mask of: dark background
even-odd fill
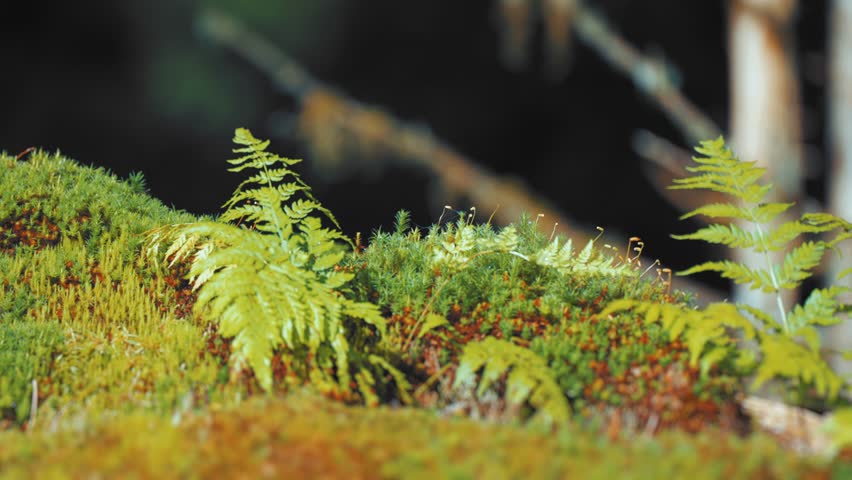
[[[202,7],[215,6],[235,16],[297,58],[317,78],[359,101],[386,109],[398,118],[428,127],[436,137],[498,173],[520,177],[535,191],[577,222],[645,239],[647,252],[677,268],[700,261],[695,245],[682,245],[667,236],[696,227],[676,222],[678,214],[654,190],[642,175],[642,160],[630,149],[631,134],[644,128],[685,146],[682,137],[655,105],[635,90],[630,79],[610,69],[591,51],[575,41],[572,66],[567,77],[554,83],[543,74],[541,42],[536,40],[529,70],[515,73],[501,63],[493,2],[489,0],[332,0],[241,1],[3,2],[0,14],[0,149],[14,155],[32,145],[57,150],[83,163],[107,167],[119,175],[142,170],[152,194],[168,204],[197,213],[216,213],[241,179],[225,171],[234,127],[246,126],[261,138],[273,137],[273,152],[306,159],[302,172],[320,199],[338,216],[346,233],[369,232],[382,225],[388,227],[397,208],[413,209],[415,222],[425,226],[436,220],[444,201],[430,198],[429,173],[391,168],[378,175],[356,173],[329,183],[311,170],[307,147],[294,138],[275,134],[272,120],[294,113],[295,101],[277,93],[268,78],[236,56],[197,36],[192,25]],[[592,0],[626,38],[645,51],[657,51],[679,69],[684,93],[725,130],[727,121],[726,2],[713,0]],[[821,166],[823,162],[826,1],[801,1],[797,24],[798,62],[803,84],[810,195],[822,196]]]

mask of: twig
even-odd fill
[[[30,414],[28,425],[28,430],[31,431],[35,423],[38,406],[38,385],[36,379],[32,379],[31,409]]]
[[[300,99],[319,84],[300,64],[260,36],[245,28],[231,17],[227,15],[214,10],[206,10],[199,16],[197,26],[201,34],[214,40],[234,51],[256,68],[269,76],[280,90],[287,95]]]
[[[690,158],[690,152],[649,131],[640,129],[635,132],[631,140],[632,147],[640,155],[666,171],[672,175],[680,176],[684,175],[683,165],[687,164]]]
[[[465,195],[482,210],[496,210],[495,219],[504,224],[515,220],[524,212],[542,213],[545,217],[558,223],[560,232],[584,243],[592,237],[583,229],[535,197],[523,183],[517,180],[505,180],[469,160],[419,127],[408,126],[378,109],[366,107],[355,101],[338,94],[311,76],[298,63],[260,36],[249,30],[227,15],[209,9],[201,14],[198,25],[201,33],[237,54],[268,75],[280,91],[300,101],[305,108],[330,113],[315,121],[325,132],[333,132],[337,129],[374,147],[378,146],[413,165],[426,168],[436,174],[449,195],[455,197]]]
[[[314,145],[322,148],[325,155],[340,155],[341,142],[351,141],[363,152],[372,153],[380,151],[411,165],[427,169],[439,178],[446,194],[452,197],[465,196],[481,210],[495,212],[494,217],[499,223],[507,224],[517,220],[524,213],[539,213],[558,225],[557,231],[582,245],[594,236],[536,197],[522,181],[515,179],[504,179],[465,157],[420,127],[408,125],[379,109],[365,106],[336,92],[315,79],[296,62],[262,37],[252,32],[230,17],[214,11],[205,11],[199,18],[199,32],[248,61],[271,78],[280,91],[298,100],[303,106],[300,130]],[[724,298],[720,292],[690,280],[682,280],[682,287],[698,293],[703,303]],[[585,29],[598,36],[609,34],[607,30],[595,26],[597,21],[595,15],[585,15]],[[618,245],[621,240],[604,237],[602,241]],[[649,264],[655,260],[643,257],[642,262]]]
[[[646,56],[629,43],[607,24],[603,16],[581,3],[576,15],[574,26],[580,40],[596,52],[613,67],[632,78],[635,85],[638,89],[656,101],[675,126],[679,128],[690,143],[718,137],[722,131],[715,123],[681,93],[672,80],[669,67],[664,61]]]

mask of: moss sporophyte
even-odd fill
[[[397,477],[407,471],[428,471],[441,476],[563,476],[578,471],[608,475],[595,459],[605,454],[618,469],[652,477],[698,465],[700,471],[733,471],[744,475],[823,472],[832,467],[785,454],[764,436],[751,434],[740,403],[746,388],[777,380],[791,391],[823,396],[825,409],[838,407],[846,383],[821,360],[814,326],[840,321],[845,307],[837,302],[838,286],[814,290],[802,305],[775,315],[724,302],[697,309],[690,294],[672,290],[668,272],[638,262],[642,241],[631,237],[626,252],[539,232],[539,218],[524,217],[500,229],[465,212],[425,229],[412,226],[409,213],[400,210],[390,231],[376,230],[365,245],[350,241],[294,169],[299,161],[268,153],[269,144],[238,128],[230,171],[246,174],[219,217],[200,218],[166,208],[146,195],[141,173],[124,183],[102,170],[83,167],[60,156],[34,150],[26,162],[3,156],[0,183],[0,408],[5,426],[31,429],[31,436],[0,435],[0,474],[47,473],[57,464],[76,472],[104,471],[104,451],[123,469],[145,476],[180,471],[188,476],[231,472],[275,471],[303,477],[309,468],[362,468],[371,475]],[[682,273],[710,270],[774,291],[801,283],[825,251],[849,236],[849,224],[835,217],[812,214],[774,231],[714,225],[682,237],[766,250],[785,245],[801,234],[836,232],[834,238],[801,243],[777,269],[747,270],[729,262],[708,262]],[[763,203],[756,167],[736,160],[720,140],[702,143],[693,176],[676,183],[677,188],[711,188],[733,195],[742,205],[709,205],[690,213],[767,222],[786,207]],[[838,409],[833,423],[836,450],[849,441],[848,415]],[[501,425],[479,426],[444,416],[464,416]],[[97,443],[100,438],[122,438],[122,449]],[[50,460],[33,463],[30,453],[50,450]],[[412,446],[418,438],[433,442],[431,451]],[[93,433],[80,443],[73,438],[80,428]],[[757,349],[740,348],[749,339]],[[274,452],[288,451],[286,462]]]

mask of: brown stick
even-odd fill
[[[690,144],[695,144],[699,141],[718,137],[722,130],[707,116],[681,93],[672,80],[669,67],[661,60],[645,56],[610,27],[602,16],[581,3],[575,21],[575,29],[581,41],[596,52],[613,67],[631,78],[638,89],[656,101],[676,127],[680,129]]]

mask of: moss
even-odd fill
[[[30,322],[4,321],[0,323],[0,371],[4,372],[0,380],[0,429],[12,424],[22,424],[30,418],[33,392],[33,380],[42,378],[46,375],[57,350],[63,339],[62,330],[55,324],[42,324]],[[35,384],[36,393],[44,396],[44,383],[40,392],[38,384]]]
[[[0,155],[0,402],[6,431],[0,432],[0,475],[7,478],[104,476],[189,477],[245,476],[403,478],[428,476],[476,478],[633,476],[637,478],[693,477],[698,478],[822,478],[849,466],[841,455],[829,463],[788,454],[769,438],[748,433],[735,402],[742,389],[740,372],[724,362],[707,369],[693,367],[682,339],[632,311],[602,316],[603,308],[615,299],[690,304],[689,294],[670,292],[664,278],[646,278],[632,257],[605,256],[595,246],[570,250],[566,241],[538,234],[536,223],[524,218],[508,230],[469,224],[465,219],[426,231],[411,229],[401,215],[393,232],[377,232],[366,248],[357,248],[331,269],[355,275],[341,294],[352,300],[377,304],[389,325],[385,342],[354,322],[343,322],[352,356],[381,367],[352,371],[352,394],[326,379],[338,376],[328,358],[278,346],[269,362],[276,389],[265,393],[249,368],[232,372],[231,339],[220,337],[215,324],[192,313],[195,296],[186,278],[188,266],[179,262],[170,267],[140,261],[141,233],[170,224],[200,219],[172,210],[146,195],[139,175],[124,183],[102,169],[87,168],[59,155],[37,152],[25,163]],[[509,342],[540,367],[536,374],[524,374],[518,361],[497,375],[474,369],[467,373],[479,379],[480,391],[453,382],[467,347],[488,338]],[[545,430],[525,423],[539,408],[534,400],[513,406],[510,399],[512,371],[528,376],[528,388],[546,380],[548,392],[560,391],[574,413],[572,419]],[[31,415],[33,379],[37,387],[37,415]],[[408,393],[418,408],[391,408],[404,402]],[[500,421],[493,423],[446,416],[467,416]]]
[[[178,423],[161,416],[139,413],[125,415],[120,423],[107,418],[92,424],[86,430],[32,435],[0,434],[0,441],[9,447],[0,451],[0,464],[5,478],[74,478],[85,476],[159,478],[279,477],[284,478],[633,478],[728,478],[732,479],[829,478],[831,471],[849,467],[839,463],[831,465],[786,454],[766,436],[740,439],[711,430],[695,437],[675,432],[653,437],[608,440],[595,431],[572,427],[554,433],[509,425],[490,425],[465,419],[442,418],[428,412],[407,408],[402,409],[349,407],[297,391],[285,398],[257,397],[234,408],[216,408],[183,416]]]
[[[670,293],[666,282],[641,278],[641,266],[609,271],[586,271],[582,265],[560,269],[536,260],[554,240],[540,233],[533,222],[523,218],[515,227],[518,237],[513,251],[496,251],[479,245],[488,245],[507,230],[495,230],[488,225],[470,226],[463,221],[444,228],[434,227],[425,235],[415,229],[398,228],[392,233],[377,232],[362,255],[353,256],[347,265],[357,271],[358,294],[379,304],[390,316],[389,329],[399,352],[415,377],[425,382],[416,385],[423,403],[438,409],[459,403],[459,393],[450,388],[460,353],[471,343],[490,337],[506,339],[530,349],[544,359],[576,414],[626,428],[648,431],[677,428],[695,432],[712,425],[740,433],[748,428],[734,399],[744,390],[732,367],[703,372],[690,364],[686,345],[678,338],[673,338],[658,324],[647,324],[636,315],[600,316],[603,307],[613,299],[631,298],[657,302],[688,302],[690,297],[680,292]],[[434,261],[436,251],[451,238],[456,241],[467,228],[472,248],[464,268],[453,270]],[[423,313],[435,313],[446,317],[447,323],[427,332],[422,332]],[[480,407],[468,406],[465,411],[482,411]],[[620,259],[621,264],[629,265],[628,259]],[[422,388],[429,381],[433,387]],[[563,246],[567,241],[556,239]]]

